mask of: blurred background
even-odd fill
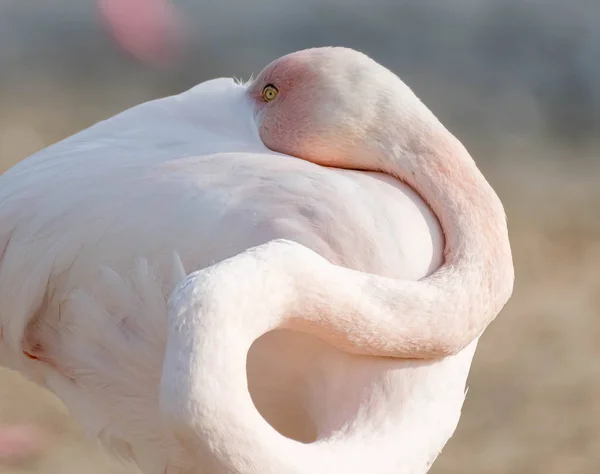
[[[211,77],[236,75],[245,79],[282,54],[313,46],[342,45],[360,49],[399,74],[447,126],[463,141],[503,200],[508,215],[517,275],[514,297],[481,340],[470,377],[470,388],[459,428],[432,469],[432,474],[590,474],[600,472],[600,233],[600,3],[596,0],[218,0],[185,0],[174,1],[186,23],[185,46],[171,61],[144,62],[119,47],[108,32],[94,0],[0,0],[0,172],[33,152],[142,101],[179,92]],[[34,421],[52,436],[42,453],[9,465],[0,461],[0,473],[91,473],[122,474],[135,472],[110,460],[93,441],[86,440],[59,402],[13,373],[0,372],[0,422]]]

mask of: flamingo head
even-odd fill
[[[249,86],[248,93],[256,108],[257,124],[260,137],[266,146],[274,151],[298,157],[324,166],[385,171],[387,156],[392,146],[398,149],[410,146],[411,134],[425,123],[423,112],[425,108],[408,87],[392,72],[364,54],[348,48],[329,47],[304,50],[281,57],[267,66]]]

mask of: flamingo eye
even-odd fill
[[[278,93],[278,89],[273,85],[269,84],[264,87],[264,88],[262,92],[262,97],[265,102],[269,102],[273,100],[277,97]]]

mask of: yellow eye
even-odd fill
[[[269,102],[273,100],[277,97],[278,93],[278,89],[273,85],[269,84],[264,87],[264,88],[262,92],[262,96],[265,101]]]

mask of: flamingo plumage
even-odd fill
[[[0,176],[0,361],[56,393],[86,429],[121,456],[135,460],[145,473],[323,474],[332,472],[425,474],[456,428],[464,400],[466,379],[479,337],[511,296],[514,275],[503,205],[462,145],[396,75],[361,53],[345,48],[319,48],[292,53],[273,62],[247,84],[225,78],[207,81],[183,93],[139,105],[32,155]]]

